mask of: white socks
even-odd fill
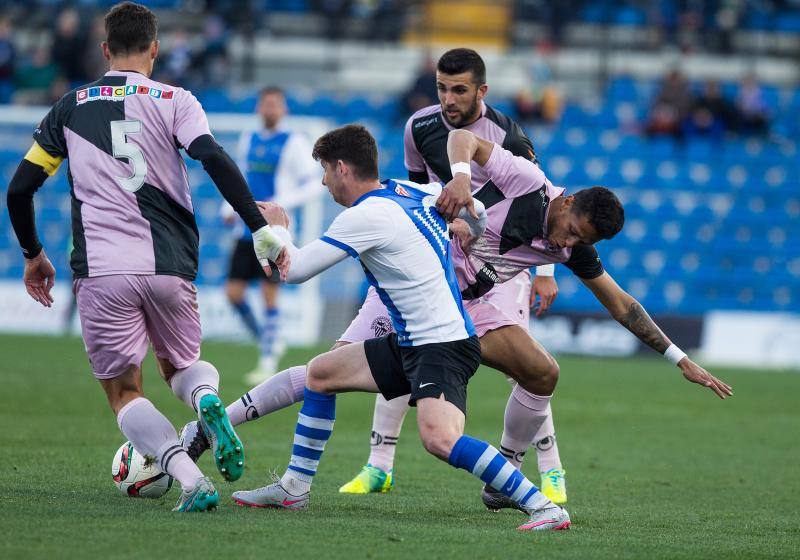
[[[181,446],[175,429],[166,417],[147,399],[142,396],[131,401],[121,408],[117,416],[118,425],[123,434],[130,440],[136,450],[142,455],[153,457],[162,469],[179,481],[184,490],[190,490],[203,475],[199,469],[191,460],[186,452]]]
[[[517,384],[512,391],[507,404],[504,417],[504,429],[501,441],[500,451],[514,467],[519,468],[524,458],[525,453],[547,418],[551,413],[549,403],[552,396],[541,396],[532,394]]]
[[[546,412],[547,415],[543,424],[535,436],[533,443],[537,453],[539,472],[544,473],[552,469],[561,469],[562,466],[558,449],[550,405],[548,405]]]
[[[387,472],[392,469],[396,450],[397,443],[405,416],[410,407],[408,403],[409,395],[398,397],[388,401],[379,393],[376,397],[370,445],[371,445],[368,463]]]
[[[234,426],[253,420],[301,401],[303,397],[306,375],[306,365],[292,367],[280,372],[253,388],[226,408],[227,415]]]
[[[198,412],[200,399],[207,394],[218,394],[219,378],[219,374],[216,368],[208,362],[199,360],[187,368],[178,371],[171,377],[170,382],[171,387],[175,395],[189,406]]]

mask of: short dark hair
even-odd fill
[[[480,85],[486,84],[486,69],[484,61],[476,51],[466,48],[456,48],[448,51],[441,56],[437,64],[437,70],[444,74],[453,75],[468,72],[472,72],[474,82]]]
[[[625,219],[623,206],[617,196],[610,190],[604,187],[597,186],[577,191],[574,196],[573,210],[587,217],[589,222],[596,231],[600,239],[611,239],[622,229]]]
[[[112,55],[124,55],[144,52],[149,48],[152,42],[156,40],[158,23],[155,14],[145,6],[131,2],[122,2],[112,7],[106,14],[104,19],[106,34],[106,41]]]
[[[281,87],[274,85],[270,85],[262,88],[259,92],[259,99],[267,95],[275,94],[285,97],[285,92]]]
[[[313,158],[318,161],[322,160],[329,163],[339,160],[346,162],[353,170],[355,175],[362,180],[378,179],[378,153],[376,141],[366,128],[360,125],[351,124],[340,128],[329,131],[318,139],[314,146],[312,154]]]

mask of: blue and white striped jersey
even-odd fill
[[[383,183],[384,188],[368,192],[337,217],[321,239],[359,259],[369,281],[375,288],[389,311],[401,346],[416,346],[464,339],[475,334],[471,319],[464,309],[452,262],[446,222],[435,208],[435,200],[443,188],[437,183],[422,185],[406,181],[388,180]]]

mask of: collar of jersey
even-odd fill
[[[375,189],[367,192],[361,195],[352,205],[353,207],[359,204],[364,200],[369,197],[374,196],[385,196],[390,195],[392,191],[386,187],[393,186],[394,182],[390,179],[381,182],[384,188]]]
[[[134,70],[110,70],[103,75],[108,76],[115,76],[133,74],[137,74],[148,79],[148,77],[142,73]]]

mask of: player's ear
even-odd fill
[[[484,83],[478,87],[478,99],[482,101],[488,91],[488,84]]]
[[[150,55],[151,59],[155,59],[157,57],[160,44],[160,40],[155,40],[151,43],[150,48]]]
[[[569,195],[567,196],[566,196],[562,204],[561,209],[563,211],[569,211],[572,209],[574,202],[574,195]]]
[[[110,61],[111,57],[111,52],[110,54],[109,46],[107,41],[103,41],[102,43],[101,41],[101,47],[103,55],[106,60]]]

